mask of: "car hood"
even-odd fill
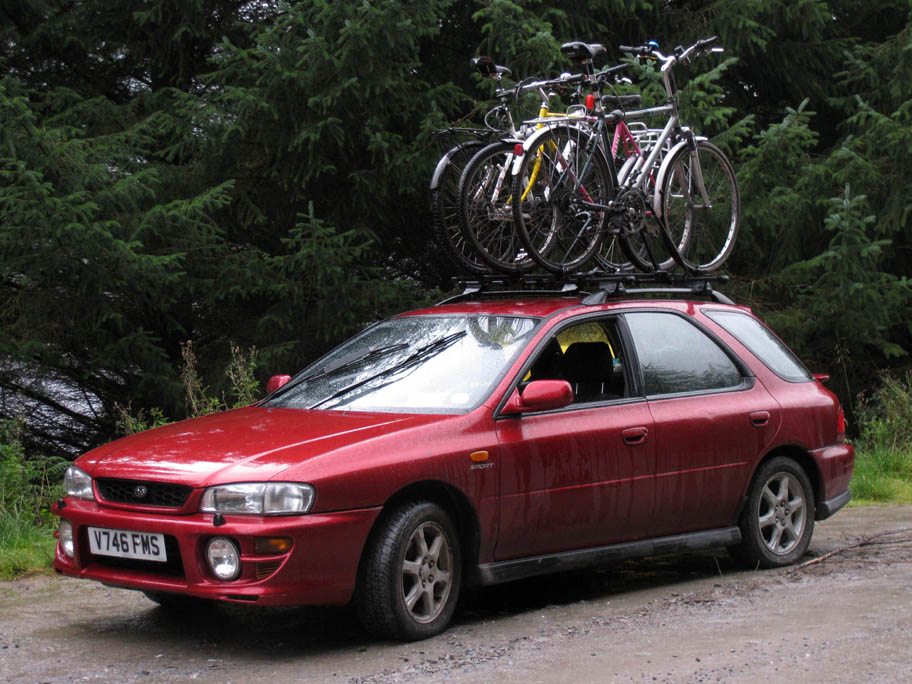
[[[358,413],[334,411],[248,407],[171,424],[121,439],[95,449],[82,456],[76,464],[93,477],[99,477],[177,482],[195,487],[242,481],[267,481],[277,477],[288,468],[366,440],[446,419],[453,416],[402,414]]]

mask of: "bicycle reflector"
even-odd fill
[[[514,147],[514,155],[517,156],[522,156],[524,152],[523,144],[521,143],[516,143]]]
[[[588,93],[585,99],[585,105],[587,110],[592,111],[595,106],[595,98],[593,93]]]

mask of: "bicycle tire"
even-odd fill
[[[448,150],[438,162],[431,184],[432,225],[436,241],[460,267],[477,274],[489,273],[490,269],[478,256],[471,244],[466,242],[459,221],[459,203],[458,186],[461,175],[466,165],[478,150],[484,147],[487,143],[481,140],[471,140],[460,143]]]
[[[457,192],[459,223],[463,239],[484,264],[497,271],[513,275],[530,271],[535,265],[524,249],[517,236],[510,207],[510,167],[512,163],[515,141],[498,141],[483,147],[475,153],[466,165],[460,178]]]
[[[706,140],[697,140],[694,147],[683,145],[668,158],[666,168],[660,171],[659,192],[654,206],[664,219],[667,229],[663,234],[669,246],[676,246],[682,266],[690,273],[710,272],[719,268],[731,254],[740,224],[740,196],[734,169],[722,150]],[[694,161],[695,155],[700,167],[709,204],[705,203],[701,193],[695,186]]]
[[[545,269],[559,275],[566,275],[583,268],[598,250],[607,218],[607,211],[581,208],[574,203],[579,200],[606,206],[614,197],[616,181],[600,151],[591,144],[591,134],[579,127],[555,126],[538,133],[530,139],[513,178],[513,216],[517,232],[529,255]]]

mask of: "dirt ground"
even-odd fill
[[[681,556],[624,563],[608,569],[554,576],[473,591],[464,597],[452,628],[436,638],[413,644],[378,642],[361,631],[350,609],[264,609],[220,605],[185,617],[170,616],[137,592],[107,588],[90,582],[45,576],[0,583],[0,682],[329,682],[375,684],[398,682],[508,683],[613,682],[905,682],[912,680],[912,507],[850,508],[817,525],[807,561],[881,533],[896,531],[802,569],[738,572],[724,553]]]

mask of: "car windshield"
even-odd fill
[[[269,407],[420,413],[463,413],[476,407],[486,398],[528,340],[537,323],[536,319],[524,317],[471,315],[446,315],[442,316],[408,316],[392,319],[373,326],[332,351],[297,375],[288,383],[267,398],[262,405]]]

